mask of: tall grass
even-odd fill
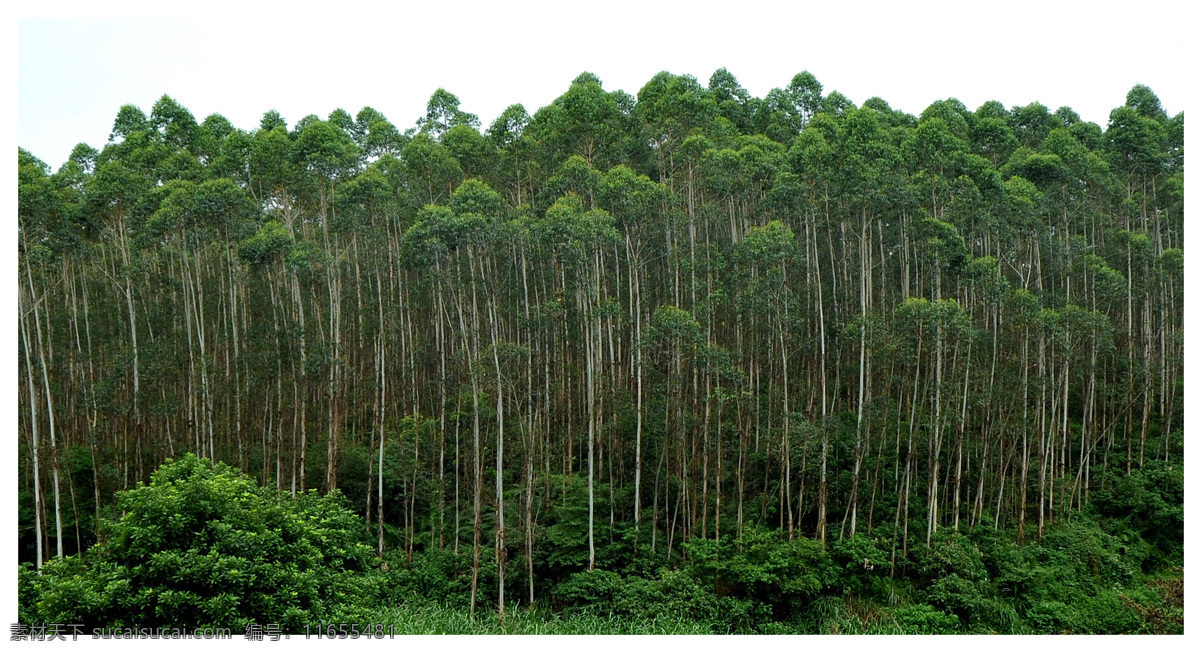
[[[580,612],[563,615],[548,611],[513,608],[506,611],[503,626],[494,611],[487,609],[478,609],[473,620],[468,610],[433,604],[407,603],[401,606],[379,612],[370,621],[392,626],[393,634],[430,635],[690,635],[712,634],[711,628],[687,620],[670,617],[658,617],[638,620]]]

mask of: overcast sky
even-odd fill
[[[1126,2],[1119,13],[1101,3],[1063,7],[1049,1],[1010,0],[964,11],[967,3],[829,2],[696,2],[685,7],[619,0],[581,3],[578,7],[536,2],[423,3],[414,8],[355,2],[289,3],[274,11],[249,11],[239,2],[186,3],[191,12],[158,19],[22,19],[17,22],[18,144],[57,169],[79,141],[103,148],[120,105],[131,103],[147,112],[162,94],[170,95],[200,119],[219,112],[241,129],[254,129],[265,111],[276,108],[291,125],[308,113],[324,118],[338,106],[354,114],[365,105],[383,112],[401,131],[412,126],[439,85],[459,96],[464,110],[479,114],[485,128],[507,105],[522,102],[531,113],[565,91],[574,77],[585,69],[599,75],[607,90],[622,89],[634,95],[659,70],[695,75],[705,85],[714,70],[726,66],[752,94],[761,97],[804,69],[813,73],[828,92],[837,89],[857,104],[878,95],[895,107],[917,115],[934,100],[956,96],[971,110],[994,98],[1009,108],[1038,100],[1052,109],[1066,104],[1101,126],[1135,83],[1149,84],[1171,115],[1184,109],[1184,88],[1195,76],[1184,72],[1186,18],[1168,13],[1169,3],[1149,12]],[[114,3],[131,15],[161,16],[161,3]],[[57,3],[49,11],[68,16],[86,5]]]

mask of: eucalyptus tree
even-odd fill
[[[498,160],[497,153],[493,144],[474,127],[467,125],[458,125],[446,131],[442,137],[442,142],[462,168],[464,177],[485,180],[495,180],[494,173]]]
[[[460,202],[461,215],[449,207],[431,205],[420,211],[414,224],[404,235],[402,256],[410,267],[419,267],[424,264],[444,262],[448,270],[461,279],[463,259],[467,260],[466,281],[454,280],[459,337],[464,348],[470,381],[472,403],[473,465],[471,478],[474,495],[473,506],[474,537],[471,611],[475,608],[476,601],[482,532],[482,434],[480,401],[483,392],[478,368],[475,364],[483,353],[479,341],[481,332],[479,298],[483,263],[478,256],[486,253],[487,223],[483,216],[470,209],[479,209],[470,197],[488,194],[468,192]]]
[[[594,497],[595,447],[600,427],[597,390],[600,372],[604,364],[600,340],[600,314],[599,310],[601,275],[600,254],[619,240],[611,217],[607,212],[598,209],[586,210],[579,196],[568,195],[559,199],[548,209],[544,218],[529,223],[532,239],[549,253],[561,273],[562,287],[559,292],[565,296],[574,289],[574,306],[583,336],[588,440],[588,570],[595,567],[594,523],[595,503]]]
[[[149,120],[141,109],[133,105],[127,104],[119,109],[109,136],[109,144],[128,138],[138,132],[145,133],[149,128]]]
[[[725,68],[720,68],[711,75],[708,84],[708,89],[720,115],[727,120],[741,133],[749,133],[757,101],[741,85],[737,78]]]
[[[523,206],[532,194],[527,195],[527,188],[531,186],[528,151],[531,147],[525,131],[530,122],[530,117],[523,105],[515,104],[506,108],[493,122],[487,131],[487,137],[496,151],[498,159],[496,163],[498,179],[503,181],[501,187],[507,191],[510,204],[516,207]]]
[[[42,503],[39,474],[38,408],[34,386],[34,373],[31,361],[31,343],[36,346],[37,359],[40,365],[50,442],[50,456],[54,502],[55,552],[60,559],[64,553],[60,491],[60,459],[53,398],[49,374],[49,352],[43,338],[42,314],[40,307],[50,289],[36,287],[33,275],[34,261],[41,270],[53,263],[56,232],[62,231],[67,205],[56,191],[45,164],[24,150],[18,150],[18,204],[19,258],[23,263],[24,283],[19,285],[19,304],[20,334],[24,355],[28,388],[29,422],[34,481],[35,527],[37,546],[37,565],[40,569],[43,562]],[[47,305],[46,320],[48,326],[52,325]],[[33,330],[28,327],[30,313],[34,324]]]
[[[138,319],[134,297],[134,279],[137,269],[139,254],[132,246],[136,226],[131,224],[130,213],[133,206],[153,185],[153,181],[127,167],[119,160],[109,160],[97,165],[95,173],[88,179],[85,188],[85,211],[95,218],[104,231],[105,240],[111,240],[117,251],[112,266],[114,270],[105,272],[124,300],[128,329],[127,337],[132,359],[131,411],[127,421],[140,431],[142,421],[138,332]]]
[[[345,411],[344,402],[344,386],[346,382],[342,341],[342,284],[341,261],[343,254],[336,239],[331,239],[329,225],[336,220],[336,188],[338,181],[356,169],[358,160],[358,149],[349,135],[335,122],[312,120],[298,124],[292,154],[293,160],[300,169],[308,171],[315,179],[318,202],[313,209],[315,222],[320,225],[322,243],[329,265],[325,267],[329,312],[329,333],[325,338],[328,361],[327,395],[328,403],[328,426],[325,489],[331,491],[337,488],[337,479],[340,435]]]
[[[546,179],[539,195],[541,199],[540,204],[552,205],[555,200],[563,195],[572,194],[584,200],[589,208],[596,204],[596,191],[602,177],[602,173],[591,165],[582,157],[578,155],[571,155],[557,170],[555,174]]]
[[[764,315],[769,317],[766,324],[758,327],[769,335],[767,348],[772,354],[777,344],[781,370],[778,380],[768,380],[773,390],[768,392],[768,397],[779,397],[781,401],[779,412],[783,426],[779,429],[780,459],[779,502],[781,527],[786,516],[789,536],[794,535],[796,525],[791,494],[792,490],[791,429],[792,409],[790,394],[792,375],[789,370],[789,354],[792,348],[791,319],[793,308],[789,307],[793,293],[789,285],[789,265],[795,270],[802,267],[803,255],[797,251],[795,234],[779,221],[774,221],[765,226],[751,228],[733,252],[734,264],[740,278],[738,297],[747,315]],[[762,331],[754,336],[763,340]],[[823,531],[823,523],[819,523],[818,532]],[[773,391],[777,384],[782,391]]]
[[[830,423],[829,350],[826,284],[830,284],[830,299],[835,317],[837,312],[836,265],[832,242],[833,225],[835,220],[833,209],[835,177],[841,128],[829,115],[818,114],[807,129],[795,140],[788,154],[792,169],[801,173],[795,177],[799,193],[795,194],[797,206],[793,211],[803,216],[806,285],[810,290],[806,297],[815,326],[811,327],[809,340],[813,345],[814,356],[811,368],[815,375],[809,398],[819,398],[819,402],[810,399],[809,406],[820,406],[821,453],[818,504],[817,536],[823,543],[826,537],[827,513],[827,483]],[[821,227],[825,227],[829,274],[824,274],[821,252]]]
[[[196,145],[196,141],[200,131],[199,126],[190,111],[165,94],[153,105],[149,119],[148,127],[155,132],[158,138],[172,147],[181,150],[190,150]]]
[[[1028,105],[1015,107],[1011,110],[1009,121],[1020,143],[1029,148],[1039,149],[1043,141],[1052,130],[1062,126],[1062,120],[1051,113],[1047,107],[1038,102],[1033,102]]]
[[[415,122],[422,133],[426,133],[437,139],[441,138],[447,131],[458,126],[466,126],[478,129],[480,125],[477,115],[465,112],[460,109],[460,102],[458,97],[442,88],[438,88],[431,96],[427,104],[426,115]]]
[[[802,131],[811,120],[823,107],[823,98],[822,93],[823,87],[813,74],[807,71],[803,71],[793,77],[786,90],[794,103],[795,111],[799,121],[799,127]]]
[[[675,152],[687,137],[697,130],[703,131],[717,115],[717,107],[709,92],[691,75],[676,76],[664,71],[656,75],[639,91],[635,114],[646,131],[646,138],[656,154],[659,179],[670,187],[674,185],[676,163],[674,159]],[[689,168],[689,216],[692,212],[692,175]]]
[[[244,363],[241,356],[243,338],[240,327],[246,321],[239,314],[248,312],[248,308],[239,307],[245,294],[241,284],[245,282],[235,265],[235,255],[238,242],[252,235],[260,210],[243,189],[227,178],[215,178],[199,184],[195,190],[190,211],[197,228],[213,233],[215,243],[224,254],[226,268],[223,279],[228,286],[223,295],[226,301],[227,331],[232,349],[232,366],[227,363],[225,370],[228,379],[232,367],[235,408],[233,429],[241,464],[246,467],[246,450],[243,443],[242,383]]]
[[[461,164],[452,156],[447,147],[424,133],[418,133],[402,148],[400,157],[412,204],[418,209],[424,205],[444,203],[448,200],[455,186],[463,179],[463,170]]]
[[[993,109],[986,103],[977,110],[975,123],[971,128],[971,141],[976,153],[988,159],[994,167],[999,166],[1001,162],[1006,161],[1013,151],[1019,146],[1019,142],[1007,119],[1007,113],[999,103],[997,108]]]
[[[622,162],[620,139],[623,130],[631,125],[622,110],[617,93],[605,92],[599,78],[590,73],[583,73],[575,78],[567,91],[534,114],[528,128],[533,138],[540,143],[540,158],[544,166],[552,169],[572,155],[580,155],[590,165],[602,170]]]
[[[505,394],[505,388],[500,362],[500,323],[501,311],[496,291],[500,284],[495,278],[497,267],[496,257],[503,247],[503,219],[506,208],[499,194],[483,182],[475,179],[468,179],[454,191],[450,205],[460,225],[468,226],[461,237],[466,242],[471,273],[472,311],[478,321],[479,308],[475,305],[475,265],[473,252],[477,247],[482,257],[479,264],[480,278],[491,277],[493,283],[487,286],[484,298],[495,384],[495,496],[494,553],[498,574],[498,610],[500,621],[504,618],[504,594],[507,545],[504,508]],[[472,372],[473,403],[475,403],[475,424],[478,431],[479,419],[476,373]],[[482,484],[480,459],[477,453],[475,477],[476,499],[480,497]],[[480,503],[476,503],[476,534],[480,529]],[[471,364],[472,368],[476,366],[474,359],[483,355],[477,348]],[[452,128],[452,132],[464,128]]]
[[[291,345],[286,333],[287,321],[283,298],[286,273],[282,264],[296,243],[284,224],[277,220],[266,220],[238,244],[238,258],[247,267],[251,277],[266,280],[265,289],[270,307],[270,340],[248,338],[246,352],[250,370],[254,373],[254,362],[259,362],[263,369],[273,368],[274,385],[264,379],[268,377],[265,370],[259,372],[265,384],[274,387],[275,395],[274,413],[270,410],[269,402],[264,409],[269,423],[263,435],[262,460],[264,486],[269,477],[270,463],[268,443],[271,439],[271,423],[275,425],[274,436],[275,464],[274,476],[276,489],[282,489],[285,476],[283,467],[285,447],[284,426],[284,362],[288,360],[293,368],[296,360],[287,351]],[[259,285],[253,285],[249,302],[254,303],[254,291],[263,291]],[[257,325],[266,330],[266,317],[261,315]],[[294,447],[297,431],[293,423],[292,442]],[[297,408],[292,407],[293,422]],[[294,375],[291,384],[298,384]],[[252,328],[251,334],[260,330]]]
[[[943,294],[943,279],[955,276],[964,267],[969,256],[962,238],[953,226],[926,215],[916,224],[914,232],[918,239],[918,253],[933,260],[932,268],[935,281],[931,296],[936,312],[935,318],[934,377],[934,412],[932,422],[932,433],[929,438],[929,460],[928,513],[926,541],[928,547],[937,528],[938,514],[938,475],[941,463],[943,416],[943,382],[948,339],[966,330],[960,323],[970,323],[961,318],[961,310],[953,300],[947,300]],[[968,348],[967,367],[970,360]]]
[[[1143,405],[1147,405],[1152,384],[1150,377],[1152,350],[1150,302],[1144,287],[1134,294],[1138,281],[1148,282],[1150,269],[1149,262],[1162,251],[1161,239],[1149,240],[1148,233],[1161,234],[1161,212],[1158,188],[1164,181],[1168,159],[1163,147],[1165,131],[1159,118],[1166,118],[1156,107],[1157,100],[1150,91],[1139,86],[1130,91],[1125,105],[1112,110],[1106,132],[1108,159],[1125,187],[1125,198],[1118,213],[1123,229],[1119,234],[1120,242],[1125,245],[1127,296],[1126,315],[1126,357],[1132,369],[1135,347],[1141,347],[1143,367],[1139,374],[1143,395]],[[1127,440],[1132,441],[1132,388],[1134,375],[1129,375],[1126,396],[1127,415],[1126,428]],[[1149,419],[1148,409],[1143,407],[1139,444],[1139,465],[1143,462]],[[1134,297],[1145,298],[1137,309],[1140,316],[1135,327]]]
[[[635,469],[633,511],[635,529],[640,533],[642,470],[642,446],[644,415],[644,349],[642,327],[647,318],[643,305],[642,284],[645,275],[646,259],[643,250],[650,224],[661,210],[666,191],[659,185],[623,165],[610,169],[597,184],[601,206],[613,217],[623,234],[627,267],[629,314],[633,319],[630,356],[634,359],[631,367],[636,371],[636,417],[634,463]]]
[[[891,141],[879,112],[869,107],[847,113],[843,127],[837,191],[848,199],[846,210],[858,215],[858,244],[859,316],[857,320],[859,336],[859,365],[856,415],[855,458],[853,480],[846,511],[849,521],[849,534],[853,536],[857,529],[859,499],[858,490],[864,454],[870,447],[864,416],[867,400],[870,393],[870,355],[868,348],[868,314],[874,309],[875,289],[873,272],[875,268],[871,236],[875,228],[881,231],[884,217],[891,219],[890,200],[900,194],[900,153]],[[849,274],[842,284],[847,289],[853,276]]]

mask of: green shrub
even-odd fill
[[[977,628],[992,628],[1005,632],[1011,632],[1011,619],[1002,604],[993,594],[989,586],[984,581],[963,579],[956,574],[950,574],[932,584],[924,593],[925,598],[933,605],[957,616],[963,626]]]
[[[837,585],[844,591],[857,594],[875,590],[877,581],[887,577],[889,572],[889,556],[879,539],[869,538],[860,533],[852,537],[834,542],[829,549],[829,553],[838,571]]]
[[[568,608],[582,609],[592,614],[641,621],[664,619],[685,621],[690,624],[712,626],[720,618],[722,604],[716,596],[702,587],[686,571],[672,570],[663,572],[660,577],[652,579],[630,576],[624,577],[614,572],[597,569],[573,574],[557,588],[556,596],[559,602]],[[727,608],[739,615],[737,604],[728,604]]]
[[[22,621],[83,624],[89,627],[222,627],[241,632],[248,623],[278,623],[290,631],[325,618],[333,608],[362,601],[363,587],[358,576],[373,564],[360,520],[342,506],[338,499],[309,492],[293,501],[222,464],[216,465],[190,454],[161,466],[148,483],[121,494],[117,502],[121,518],[104,526],[101,541],[82,556],[49,562],[39,573],[21,576]]]
[[[918,573],[923,577],[932,581],[954,574],[961,578],[974,581],[984,579],[987,573],[980,550],[968,536],[958,531],[947,529],[934,534],[929,549],[914,549]]]
[[[752,599],[769,604],[799,602],[809,599],[837,581],[838,572],[831,558],[819,542],[803,537],[789,540],[779,532],[747,525],[740,539],[727,538],[718,543],[712,540],[692,540],[685,544],[685,550],[692,559],[692,568],[696,579],[720,596],[729,595]]]
[[[700,585],[686,570],[670,570],[665,572],[658,578],[640,586],[634,586],[627,602],[632,601],[639,610],[633,614],[640,618],[665,617],[679,617],[702,625],[711,626],[718,618],[719,603],[715,595]]]
[[[893,612],[893,619],[902,634],[923,634],[927,635],[946,634],[953,634],[958,631],[959,621],[958,617],[926,604],[904,605]]]
[[[1030,550],[1039,563],[1049,568],[1052,584],[1065,584],[1077,588],[1087,594],[1093,594],[1102,587],[1127,586],[1133,583],[1140,569],[1140,561],[1133,561],[1127,556],[1132,553],[1122,542],[1093,521],[1081,516],[1069,522],[1054,525],[1048,528],[1042,541]]]
[[[1036,633],[1045,634],[1055,634],[1063,632],[1072,624],[1074,614],[1068,605],[1059,601],[1039,601],[1033,603],[1025,614],[1025,620]]]
[[[1098,516],[1110,523],[1125,524],[1142,536],[1153,548],[1144,554],[1152,566],[1165,566],[1182,562],[1183,546],[1183,466],[1153,461],[1127,475],[1114,472],[1101,477],[1098,489],[1091,494],[1091,506]],[[1117,526],[1109,526],[1110,531],[1119,532]]]
[[[611,608],[616,608],[620,596],[627,583],[618,573],[597,569],[575,573],[558,585],[555,596],[560,604],[567,607],[581,607],[591,605],[601,605]]]
[[[1093,596],[1083,596],[1070,605],[1076,614],[1069,627],[1072,632],[1086,634],[1130,634],[1138,632],[1141,622],[1136,612],[1123,601],[1120,594],[1113,590],[1103,590]]]
[[[397,601],[418,598],[454,606],[468,606],[470,602],[472,567],[472,549],[465,548],[456,554],[450,549],[444,550],[436,549],[415,553],[411,565],[407,561],[407,555],[402,551],[391,551],[385,554],[385,559],[389,564],[389,578],[399,591]],[[481,567],[479,589],[487,593],[494,593],[494,561],[488,566],[487,558],[481,553]]]

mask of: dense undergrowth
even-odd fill
[[[121,517],[105,525],[102,541],[82,555],[49,562],[39,571],[22,564],[19,576],[19,620],[23,623],[74,623],[94,627],[227,627],[239,634],[247,623],[276,623],[295,633],[314,623],[382,623],[398,634],[936,634],[1181,633],[1183,628],[1183,468],[1156,465],[1102,482],[1084,509],[1047,526],[1044,537],[1019,543],[1012,532],[982,527],[938,530],[928,547],[918,540],[894,551],[887,534],[857,535],[825,544],[750,524],[739,534],[687,541],[669,557],[631,529],[616,532],[598,550],[595,571],[577,557],[585,535],[571,525],[568,507],[540,537],[534,559],[533,606],[529,607],[530,582],[520,548],[509,553],[505,617],[497,616],[498,571],[492,558],[481,556],[475,611],[471,613],[473,560],[470,543],[417,551],[392,550],[376,559],[363,522],[336,496],[304,495],[293,501],[229,468],[190,455],[161,468],[150,482],[120,496]]]

